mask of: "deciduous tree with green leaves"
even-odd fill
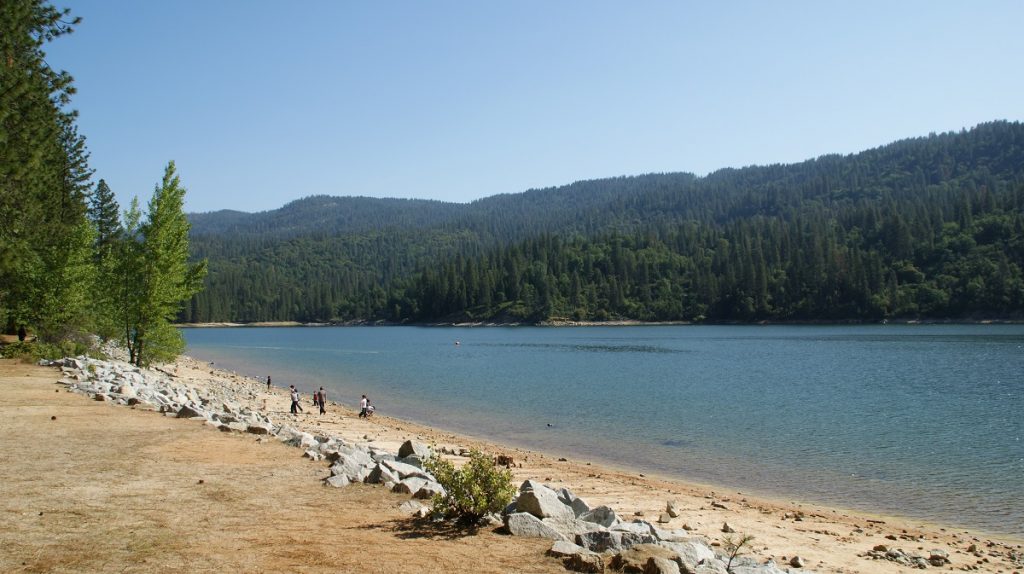
[[[117,295],[117,319],[123,330],[122,339],[129,352],[131,362],[141,366],[157,361],[172,359],[184,349],[183,337],[171,324],[185,302],[202,289],[202,282],[206,272],[206,260],[189,264],[188,243],[189,224],[183,211],[184,191],[172,160],[167,165],[162,182],[155,190],[149,204],[146,220],[142,222],[136,201],[126,215],[124,240],[117,249],[114,291]]]

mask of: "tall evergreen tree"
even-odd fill
[[[119,212],[120,208],[112,191],[104,179],[100,179],[90,199],[89,212],[89,217],[96,229],[97,258],[99,259],[103,252],[109,250],[112,245],[121,235]]]
[[[70,74],[51,69],[45,61],[44,43],[71,32],[78,20],[40,0],[6,0],[0,4],[0,220],[4,223],[0,228],[0,312],[6,317],[6,325],[33,323],[47,339],[66,335],[68,325],[82,321],[85,275],[80,266],[81,241],[92,240],[84,228],[84,189],[91,174],[84,142],[74,124],[75,112],[65,110],[74,91]]]

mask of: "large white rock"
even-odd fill
[[[553,540],[566,540],[565,536],[556,530],[552,528],[530,513],[522,512],[510,514],[505,516],[504,521],[506,527],[511,534],[518,536],[541,538],[545,538]]]
[[[431,499],[436,494],[441,496],[445,496],[446,492],[442,485],[439,483],[431,481],[427,481],[422,487],[413,494],[414,498],[421,499]]]
[[[612,527],[620,521],[614,510],[604,504],[581,514],[578,519],[598,524],[605,527]]]
[[[672,550],[679,554],[685,568],[690,572],[694,572],[698,564],[705,561],[716,561],[716,555],[709,545],[703,539],[696,537],[692,537],[687,540],[675,541],[662,541],[658,543],[659,545]]]
[[[324,480],[325,486],[330,486],[338,488],[350,485],[350,482],[346,476],[342,475],[334,475]]]
[[[416,493],[423,487],[428,484],[428,480],[418,477],[409,477],[402,480],[392,488],[393,492],[412,495]]]
[[[372,469],[366,478],[365,482],[374,484],[387,483],[397,483],[402,479],[390,469],[378,462]]]
[[[404,458],[415,454],[424,460],[431,456],[431,450],[426,444],[410,440],[406,440],[400,447],[398,453],[398,458]]]
[[[630,532],[644,536],[656,536],[657,529],[653,525],[646,521],[640,520],[635,520],[631,522],[620,522],[611,526],[609,529],[624,532]]]
[[[434,480],[434,477],[427,472],[414,466],[397,461],[384,460],[379,463],[391,470],[401,478],[418,477],[428,480]]]
[[[344,475],[352,482],[362,482],[370,473],[372,469],[369,465],[364,463],[354,456],[342,455],[330,468],[332,475]]]
[[[555,517],[569,519],[575,519],[575,514],[572,509],[561,501],[555,491],[541,484],[531,481],[525,481],[524,488],[528,482],[531,487],[521,491],[516,501],[516,509],[520,512],[527,512],[538,518]]]

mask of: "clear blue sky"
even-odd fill
[[[521,1],[289,2],[221,0],[53,0],[84,19],[76,32],[47,45],[48,62],[76,77],[80,129],[87,138],[97,179],[106,178],[124,208],[133,195],[146,203],[168,160],[174,159],[187,190],[186,211],[275,209],[294,199],[316,194],[427,198],[459,202],[586,179],[653,172],[690,171],[702,175],[723,167],[798,161],[828,153],[851,153],[907,137],[964,128],[995,119],[1024,120],[1024,2],[976,0],[684,2]]]

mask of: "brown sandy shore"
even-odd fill
[[[565,572],[560,562],[544,556],[550,541],[508,536],[491,527],[469,535],[408,517],[397,507],[408,499],[377,486],[360,484],[338,489],[321,487],[321,479],[329,475],[326,464],[302,459],[300,451],[274,440],[220,431],[194,420],[170,419],[150,411],[93,401],[55,385],[59,370],[0,361],[0,572]],[[326,416],[315,415],[305,396],[307,412],[292,420],[297,428],[380,445],[395,451],[409,437],[440,446],[471,447],[514,457],[516,481],[532,478],[570,489],[592,505],[607,504],[624,517],[639,515],[654,523],[670,500],[683,510],[666,527],[688,529],[720,543],[723,524],[755,537],[750,556],[786,565],[793,556],[803,557],[808,571],[891,574],[912,568],[864,556],[877,544],[927,556],[930,549],[945,549],[952,564],[931,570],[969,570],[1007,574],[1024,572],[1024,541],[892,517],[874,516],[805,504],[767,500],[732,491],[683,483],[499,445],[379,415],[369,420],[358,419],[350,408],[331,402]],[[282,388],[267,392],[263,382],[212,369],[207,365],[185,357],[161,369],[184,384],[232,389],[239,401],[266,412],[277,422],[288,422],[288,397]]]

